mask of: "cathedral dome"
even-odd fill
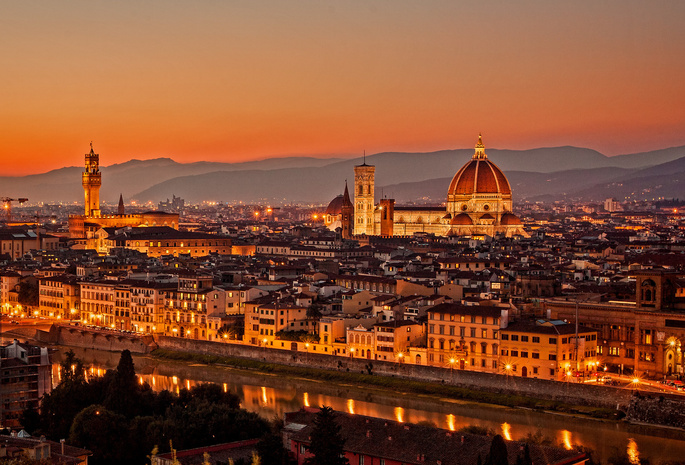
[[[335,197],[329,204],[325,212],[325,216],[326,215],[334,216],[342,214],[343,207],[347,206],[352,208],[352,205],[349,194],[348,188],[346,183],[344,193]]]
[[[480,134],[475,149],[476,149],[472,159],[467,163],[456,173],[451,182],[448,191],[448,195],[494,194],[511,195],[511,189],[508,181],[506,177],[496,165],[487,159],[482,141]]]
[[[457,215],[451,220],[451,225],[455,225],[459,226],[464,225],[473,225],[473,221],[469,215],[464,213],[461,213]]]
[[[333,199],[329,204],[325,212],[326,215],[339,215],[342,211],[343,201],[344,197],[341,193]]]

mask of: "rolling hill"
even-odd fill
[[[178,163],[169,158],[138,160],[102,167],[103,179],[100,199],[115,204],[121,192],[127,201],[156,202],[174,194],[192,202],[205,200],[283,203],[300,202],[324,203],[343,191],[345,180],[353,181],[353,168],[361,159],[290,157],[238,163],[220,163],[212,162]],[[581,195],[588,198],[623,197],[626,192],[651,192],[650,189],[662,189],[660,196],[668,196],[667,192],[678,193],[682,183],[678,174],[685,147],[677,147],[651,152],[607,157],[593,150],[574,147],[552,147],[518,151],[487,149],[488,155],[509,177],[516,198],[555,198]],[[377,195],[393,196],[401,203],[426,197],[438,202],[443,201],[450,178],[473,154],[472,148],[421,153],[386,152],[367,156],[367,163],[376,165]],[[73,166],[40,174],[18,177],[0,177],[0,196],[29,197],[31,202],[82,202],[83,194],[80,182],[82,168]],[[107,160],[102,154],[101,163]]]

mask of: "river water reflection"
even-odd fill
[[[401,395],[353,386],[286,378],[219,367],[158,360],[147,357],[134,356],[134,361],[141,383],[147,382],[156,391],[167,389],[174,392],[205,382],[213,382],[238,395],[244,408],[257,413],[264,418],[271,419],[302,407],[327,405],[344,412],[412,423],[429,422],[436,426],[454,431],[466,426],[475,425],[491,428],[507,439],[520,439],[539,431],[563,447],[584,446],[595,450],[598,459],[604,463],[617,449],[626,454],[635,463],[641,458],[648,458],[653,465],[664,461],[685,459],[685,433],[681,431],[547,414],[528,410],[507,408],[413,395]],[[73,349],[87,366],[89,376],[102,376],[107,369],[115,368],[120,354],[91,350]],[[60,380],[59,364],[66,349],[60,349],[53,357],[53,384]]]

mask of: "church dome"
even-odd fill
[[[346,206],[351,207],[352,205],[349,194],[348,188],[346,182],[344,193],[335,197],[329,204],[324,214],[334,216],[338,215],[342,213],[342,209]]]
[[[341,214],[342,210],[344,196],[340,194],[333,199],[329,204],[325,212],[326,215],[330,215],[332,216],[336,215]]]
[[[467,163],[456,173],[451,182],[448,191],[448,195],[494,194],[511,195],[511,189],[508,181],[506,177],[496,165],[487,159],[482,141],[480,134],[476,145],[474,154],[471,160]]]
[[[502,215],[500,222],[503,225],[522,225],[522,223],[520,219],[515,215],[511,213],[506,213]]]
[[[473,221],[470,216],[464,213],[461,213],[457,215],[451,220],[451,225],[473,225]]]

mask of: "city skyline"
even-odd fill
[[[372,3],[299,2],[290,4],[265,1],[246,4],[207,2],[190,5],[183,2],[108,3],[24,3],[1,6],[4,104],[0,116],[6,134],[0,143],[0,158],[6,175],[23,175],[78,164],[91,139],[110,164],[129,160],[168,157],[180,162],[205,161],[236,162],[294,155],[337,157],[389,151],[421,152],[472,147],[474,134],[484,132],[492,148],[522,149],[568,145],[592,148],[608,156],[685,145],[685,97],[683,56],[685,33],[679,26],[685,7],[680,1],[587,3],[563,5],[534,1],[515,4],[495,1],[486,4],[433,2],[417,4],[403,1]]]

